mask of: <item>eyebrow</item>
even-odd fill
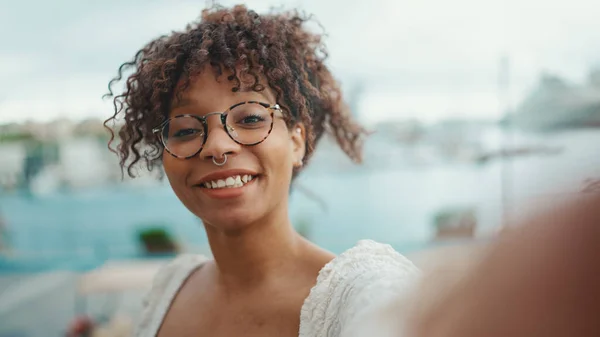
[[[193,105],[198,103],[196,100],[185,97],[182,97],[184,98],[173,100],[173,101],[171,105],[170,110],[174,110],[180,108],[187,107],[185,106]],[[267,101],[264,103],[270,103],[270,98],[266,95],[265,91],[243,90],[238,91],[241,92],[253,92],[257,93],[265,99]],[[247,102],[250,99],[246,99]],[[239,102],[244,101],[243,99]]]
[[[265,99],[267,101],[264,103],[270,103],[270,99],[267,95],[266,93],[266,89],[261,91],[257,91],[250,89],[246,90],[241,90],[238,92],[252,92],[257,93]]]

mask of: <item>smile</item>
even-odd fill
[[[235,175],[226,178],[208,181],[202,183],[201,186],[208,189],[218,189],[237,188],[242,187],[250,182],[255,178],[251,175]]]

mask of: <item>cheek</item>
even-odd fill
[[[261,157],[264,158],[264,164],[268,165],[267,169],[271,171],[271,175],[275,175],[279,182],[284,182],[291,179],[291,174],[293,166],[293,149],[291,141],[287,133],[283,134],[278,133],[270,136],[277,136],[271,139],[269,138],[265,142],[263,147],[261,147]]]
[[[196,211],[198,206],[192,190],[187,187],[187,178],[190,171],[191,160],[183,160],[172,157],[168,152],[164,158],[163,156],[163,164],[164,170],[172,190],[177,197],[183,204],[187,208],[193,213],[198,214]]]
[[[186,165],[185,161],[174,157],[169,154],[165,152],[163,156],[163,166],[166,174],[174,190],[175,189],[183,187],[185,177],[187,173]]]

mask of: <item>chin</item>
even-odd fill
[[[253,224],[257,222],[259,218],[256,214],[252,214],[249,212],[241,210],[222,210],[215,212],[214,210],[210,216],[201,217],[203,224],[208,227],[215,229],[215,230],[233,234],[241,232]]]

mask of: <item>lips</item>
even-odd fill
[[[246,184],[253,180],[255,176],[247,174],[241,175],[235,175],[231,176],[221,179],[216,179],[204,182],[199,186],[210,189],[233,188],[243,187]]]
[[[193,186],[209,189],[221,189],[242,187],[255,179],[259,175],[255,171],[235,169],[228,170],[218,171],[206,175],[199,180]]]

